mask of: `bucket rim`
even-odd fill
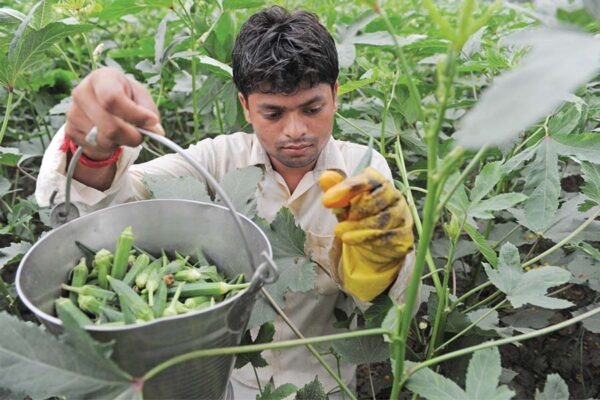
[[[68,227],[78,221],[84,220],[111,209],[132,207],[141,203],[188,203],[199,204],[222,209],[230,213],[230,208],[221,205],[200,201],[184,199],[144,199],[115,205],[103,208],[81,216],[60,226],[49,231],[35,243],[31,247],[22,258],[19,263],[15,278],[15,284],[18,296],[25,305],[36,317],[53,324],[62,328],[63,324],[60,319],[43,311],[33,304],[29,300],[25,295],[21,286],[21,281],[23,266],[29,257],[43,241],[47,239],[53,232],[57,232]],[[248,288],[245,288],[234,296],[215,305],[208,308],[191,311],[186,313],[173,316],[162,317],[146,322],[117,326],[87,325],[83,327],[86,331],[95,332],[115,332],[126,331],[150,326],[164,322],[182,319],[223,308],[237,300],[247,292]],[[266,251],[269,257],[273,258],[273,252],[271,244],[268,238],[264,232],[256,223],[246,216],[236,211],[240,218],[244,220],[256,229],[265,240],[267,247]],[[255,266],[251,265],[252,269],[255,270]]]

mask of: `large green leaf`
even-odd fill
[[[316,275],[315,266],[304,251],[305,233],[295,222],[294,217],[290,210],[286,208],[281,208],[270,225],[264,220],[256,221],[267,236],[272,246],[274,259],[279,271],[279,278],[275,283],[265,286],[265,288],[281,308],[285,309],[285,296],[288,291],[297,292],[307,292],[314,288]],[[265,298],[261,294],[257,301],[250,318],[249,327],[259,326],[266,322],[273,321],[276,315],[274,310]]]
[[[495,161],[497,162],[492,162],[485,165],[477,176],[472,191],[471,189],[470,198],[472,202],[477,202],[482,199],[491,191],[502,176],[504,174],[501,166],[501,162]]]
[[[163,176],[145,175],[143,180],[144,184],[151,193],[153,198],[160,199],[182,199],[209,202],[211,201],[206,189],[206,185],[202,182],[192,177],[179,177]]]
[[[232,79],[232,68],[228,65],[208,56],[202,55],[198,57],[199,63],[206,69],[211,72],[222,78],[227,79]]]
[[[517,69],[508,72],[495,79],[491,86],[482,94],[478,103],[462,120],[458,131],[454,136],[459,144],[468,147],[476,148],[486,145],[495,145],[507,142],[516,137],[520,132],[550,113],[565,99],[565,94],[574,90],[594,76],[600,68],[600,61],[596,56],[600,51],[600,41],[590,34],[564,29],[539,28],[534,30],[519,32],[504,43],[532,48]]]
[[[324,390],[323,384],[319,381],[317,376],[315,376],[315,379],[311,382],[307,384],[302,388],[297,391],[296,395],[295,400],[326,400],[327,396]]]
[[[0,248],[0,270],[6,265],[12,262],[18,261],[31,247],[31,243],[23,241],[19,243],[11,243],[9,247]]]
[[[493,211],[505,210],[513,206],[526,200],[527,196],[520,193],[504,193],[476,203],[470,207],[468,213],[471,218],[490,219],[494,218]]]
[[[498,259],[496,253],[493,249],[489,244],[483,235],[474,227],[467,223],[465,223],[463,228],[471,238],[474,242],[479,250],[487,261],[495,268],[497,267]]]
[[[584,133],[576,135],[553,135],[554,147],[559,154],[574,157],[581,161],[587,161],[595,163],[600,163],[600,133]]]
[[[282,400],[295,393],[298,389],[294,384],[287,383],[275,388],[271,382],[268,382],[260,395],[257,395],[256,400]]]
[[[560,190],[560,181],[558,167],[558,156],[551,139],[545,138],[537,150],[535,160],[526,167],[523,173],[526,179],[524,191],[529,197],[524,206],[525,215],[529,224],[535,232],[542,232],[547,228],[558,210]]]
[[[600,165],[590,164],[592,163],[583,162],[581,165],[583,176],[585,183],[582,188],[581,191],[591,199],[600,204]]]
[[[597,313],[583,320],[582,324],[585,329],[591,332],[596,334],[600,334],[600,313]],[[574,316],[576,316],[592,310],[596,309],[600,307],[600,303],[595,303],[582,308],[573,313]]]
[[[565,400],[569,399],[569,393],[568,386],[560,376],[559,374],[549,374],[547,377],[543,392],[540,393],[536,388],[535,400]]]
[[[466,390],[462,389],[453,381],[438,374],[427,368],[418,371],[410,377],[407,386],[410,390],[429,400],[463,399],[476,400],[507,400],[512,398],[514,392],[504,385],[498,386],[502,369],[498,348],[492,348],[475,352],[469,363],[466,379]]]
[[[586,284],[591,289],[600,293],[600,262],[586,255],[579,254],[567,265],[567,269],[573,274],[570,282],[577,284]]]
[[[366,336],[357,338],[333,342],[332,345],[336,352],[340,354],[344,361],[357,364],[373,363],[388,360],[389,358],[389,347],[385,342],[382,336]]]
[[[573,305],[571,302],[565,300],[547,297],[545,292],[550,288],[560,285],[569,281],[571,274],[567,271],[559,267],[547,266],[525,272],[523,271],[518,250],[515,246],[510,243],[506,243],[500,250],[500,254],[498,268],[494,269],[484,262],[484,268],[491,282],[501,291],[506,295],[513,307],[517,308],[526,304],[530,304],[551,309],[560,309],[569,307]]]
[[[273,323],[269,322],[262,325],[261,326],[258,332],[255,340],[252,340],[251,334],[249,330],[246,331],[241,345],[260,344],[269,343],[273,341],[275,330]],[[267,361],[262,356],[260,351],[247,353],[241,353],[236,356],[235,367],[237,369],[241,368],[248,363],[251,363],[254,368],[264,367],[268,365]]]
[[[252,219],[256,214],[256,192],[259,181],[262,179],[263,174],[261,169],[255,166],[252,166],[241,169],[231,171],[224,176],[220,183],[222,187],[229,196],[236,210]]]
[[[53,7],[57,0],[43,0],[38,3],[40,4],[35,11],[33,16],[32,27],[35,29],[40,29],[52,22],[53,18]]]
[[[23,322],[6,313],[0,313],[0,382],[0,386],[16,393],[25,393],[34,398],[46,398],[54,396],[63,396],[69,398],[94,398],[103,399],[132,398],[135,392],[132,382],[128,376],[117,368],[109,359],[97,353],[92,354],[94,350],[81,344],[75,346],[72,341],[59,340],[39,326],[29,322]]]
[[[572,132],[577,126],[581,117],[582,107],[580,103],[576,102],[570,102],[560,109],[560,111],[551,117],[548,122],[548,132],[552,135],[566,135]],[[582,99],[576,98],[580,101]]]
[[[33,30],[25,32],[9,54],[8,58],[7,75],[6,79],[11,85],[15,85],[20,75],[39,66],[45,60],[45,54],[53,44],[64,38],[88,31],[92,28],[92,25],[86,24],[72,24],[70,25],[58,22],[52,22],[38,30]]]

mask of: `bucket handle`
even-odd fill
[[[139,133],[162,144],[171,150],[177,153],[194,167],[223,201],[231,213],[233,220],[241,235],[245,250],[254,273],[252,277],[249,292],[254,293],[258,291],[264,284],[269,284],[275,282],[278,278],[279,274],[278,269],[272,258],[264,251],[261,254],[265,260],[256,268],[253,255],[246,236],[242,227],[241,219],[237,213],[233,204],[228,196],[216,180],[206,169],[187,154],[179,145],[167,138],[142,128],[137,127]],[[77,218],[80,214],[76,206],[71,202],[70,195],[71,182],[75,167],[83,151],[83,147],[78,147],[72,157],[67,170],[66,182],[65,201],[54,206],[54,201],[57,191],[54,191],[50,199],[50,205],[53,206],[51,217],[51,221],[54,227],[58,226]],[[87,134],[85,138],[88,143],[95,146],[98,132],[97,127],[94,126]]]

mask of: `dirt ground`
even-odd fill
[[[536,388],[542,391],[548,374],[558,373],[568,385],[571,399],[581,399],[600,398],[600,334],[594,334],[584,329],[580,323],[548,335],[529,340],[518,346],[506,345],[500,348],[504,371],[503,378],[508,386],[516,393],[515,399],[534,399]],[[357,374],[357,389],[359,399],[389,399],[392,381],[389,363],[381,363],[370,366],[360,365]],[[585,306],[597,300],[596,293],[584,286],[574,285],[563,292],[560,296],[581,306]],[[470,358],[457,359],[442,366],[441,372],[464,387],[465,369]],[[556,324],[573,316],[567,311],[548,312],[550,316],[549,324]],[[475,344],[477,339],[470,338],[470,343],[462,342],[462,346]],[[407,392],[402,394],[402,399],[413,397]],[[372,388],[369,379],[369,371],[372,379]]]

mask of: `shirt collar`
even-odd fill
[[[341,171],[346,177],[348,174],[347,167],[341,152],[338,147],[337,142],[332,136],[322,151],[313,170],[318,176],[320,172],[330,169]],[[250,165],[264,165],[268,170],[272,170],[272,166],[269,157],[255,134],[253,136],[250,157]]]

